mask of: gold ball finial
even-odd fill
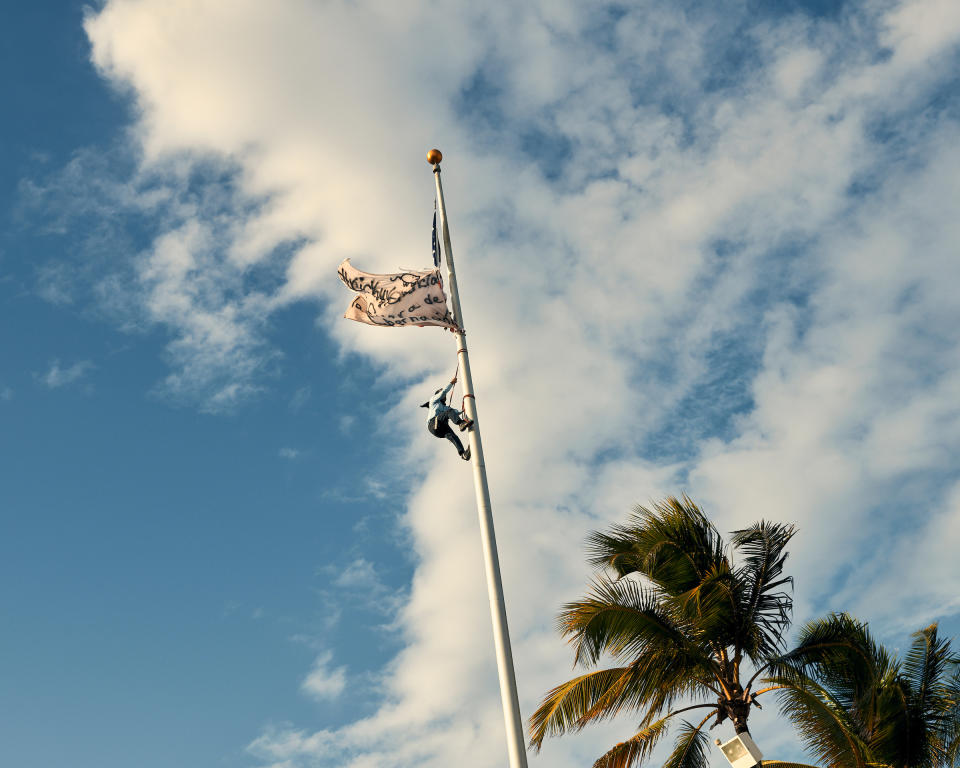
[[[430,164],[435,166],[439,164],[442,159],[442,154],[439,149],[434,148],[427,152],[427,160]]]

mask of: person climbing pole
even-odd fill
[[[447,396],[458,380],[455,375],[446,387],[437,390],[427,403],[422,403],[421,407],[429,408],[429,418],[427,424],[428,431],[436,437],[448,439],[456,448],[461,458],[469,461],[471,453],[469,445],[465,450],[460,440],[449,425],[451,421],[458,426],[461,432],[471,429],[474,422],[461,411],[448,405],[446,401]]]

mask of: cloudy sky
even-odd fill
[[[931,621],[960,636],[960,472],[960,299],[960,6],[953,0],[758,0],[658,3],[258,0],[41,0],[10,6],[3,26],[0,147],[0,612],[0,754],[19,768],[380,768],[505,765],[505,749],[470,469],[425,430],[418,403],[455,368],[453,337],[437,329],[373,329],[340,319],[350,296],[335,277],[342,258],[373,272],[428,265],[434,182],[424,152],[440,146],[524,714],[571,671],[572,655],[552,627],[558,607],[584,590],[583,536],[666,494],[689,492],[725,532],[763,517],[799,525],[791,556],[798,623],[831,610],[851,610],[894,648]],[[531,765],[575,768],[632,733],[631,717],[549,743]],[[766,757],[802,755],[770,705],[751,724]]]

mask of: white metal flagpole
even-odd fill
[[[475,426],[469,432],[470,445],[479,520],[504,717],[505,721],[510,768],[527,768],[526,754],[500,570],[478,418],[458,290],[440,175],[441,151],[434,149],[427,153],[428,162],[433,166],[443,243],[446,259],[453,316],[459,329],[456,333],[459,364],[464,394],[464,410]]]

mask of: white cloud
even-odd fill
[[[331,668],[331,662],[333,657],[332,652],[326,651],[317,656],[309,673],[301,685],[301,689],[312,697],[318,700],[325,700],[336,699],[343,691],[346,685],[346,669],[342,667]]]
[[[5,401],[9,401],[13,399],[14,393],[13,389],[7,385],[6,387],[0,388],[0,400]]]
[[[288,447],[284,447],[279,450],[278,455],[282,458],[289,460],[294,460],[299,457],[300,451]]]
[[[94,364],[88,360],[83,360],[67,367],[62,368],[59,360],[53,360],[47,372],[39,376],[39,380],[47,387],[51,389],[61,388],[79,381],[95,368]]]
[[[38,292],[50,302],[94,301],[99,312],[116,321],[122,329],[135,335],[159,326],[169,334],[165,353],[171,372],[153,390],[158,396],[200,405],[207,412],[228,411],[261,391],[263,379],[270,379],[283,355],[267,343],[270,313],[279,306],[269,287],[260,287],[247,266],[231,259],[230,249],[242,235],[238,222],[258,201],[221,183],[236,169],[228,159],[209,157],[195,163],[186,158],[151,167],[128,168],[139,155],[134,148],[103,155],[81,150],[60,173],[39,182],[22,183],[23,197],[44,228],[52,232],[71,233],[65,247],[73,253],[73,263],[57,262],[38,268]],[[160,232],[146,248],[141,245],[143,229]],[[283,260],[283,253],[264,256]]]
[[[208,411],[227,410],[257,391],[256,375],[276,354],[264,349],[260,328],[273,300],[255,290],[236,298],[229,296],[243,278],[241,271],[231,268],[213,244],[216,229],[196,219],[159,237],[152,251],[141,263],[138,277],[142,288],[147,318],[174,328],[177,335],[167,348],[175,369],[163,382],[161,391],[177,397],[203,397]]]
[[[384,588],[373,564],[362,558],[353,561],[345,568],[337,574],[332,582],[339,587],[380,591]]]
[[[406,598],[405,592],[387,585],[377,567],[365,558],[359,557],[342,567],[331,565],[322,566],[320,572],[330,577],[330,583],[334,591],[325,593],[331,603],[353,609],[360,607],[386,617],[391,621],[395,619]]]
[[[339,321],[347,296],[332,275],[344,255],[374,272],[424,260],[433,191],[422,152],[435,142],[447,153],[444,169],[524,712],[569,669],[569,653],[552,629],[556,607],[581,591],[586,573],[580,545],[587,530],[621,519],[630,505],[686,488],[728,529],[761,517],[798,522],[792,561],[800,617],[851,604],[884,627],[958,610],[955,568],[935,532],[955,529],[958,377],[956,219],[960,166],[956,117],[927,107],[950,76],[960,31],[951,5],[935,0],[851,7],[834,21],[746,20],[724,8],[687,14],[653,3],[608,18],[573,2],[485,6],[465,3],[339,4],[111,0],[86,22],[96,65],[140,108],[134,134],[145,154],[131,198],[141,200],[149,177],[165,179],[164,231],[135,263],[130,287],[143,318],[171,329],[169,392],[226,406],[254,393],[278,354],[266,334],[273,311],[295,300],[320,300],[323,326],[342,349],[375,360],[389,380],[415,381],[384,419],[399,445],[390,471],[416,476],[404,518],[417,568],[395,624],[404,647],[382,672],[382,706],[364,720],[310,734],[293,726],[263,733],[249,749],[266,763],[289,766],[501,765],[502,731],[469,469],[425,431],[417,404],[454,362],[450,337],[438,332],[380,332]],[[584,764],[631,727],[619,722],[550,744],[534,763],[562,768]],[[199,161],[229,165],[232,187],[192,207],[174,181]],[[343,588],[372,590],[381,581],[371,563],[359,559],[340,574]],[[320,697],[343,689],[329,654],[321,654],[311,674]],[[906,572],[917,561],[943,576],[941,584]],[[743,45],[745,64],[736,71],[721,49]],[[269,289],[245,282],[254,268],[274,275]],[[276,247],[296,243],[282,260]]]
[[[387,485],[383,481],[367,477],[364,481],[364,485],[369,496],[378,500],[383,500],[387,498],[389,494]]]
[[[299,412],[309,400],[312,392],[310,386],[303,386],[305,387],[298,388],[290,400],[289,407],[292,412]]]
[[[37,271],[37,292],[39,296],[53,305],[67,305],[73,303],[73,297],[71,291],[72,276],[69,267],[62,263],[49,263],[41,266]]]

